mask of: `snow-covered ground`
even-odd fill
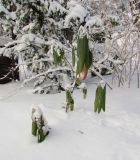
[[[65,95],[64,93],[52,95],[32,95],[30,88],[20,88],[20,83],[10,83],[5,85],[0,85],[0,159],[3,160],[139,160],[140,158],[140,89],[134,88],[129,89],[127,88],[116,88],[112,90],[107,89],[107,109],[105,113],[98,114],[93,112],[93,108],[95,91],[96,85],[89,85],[88,96],[86,100],[83,99],[80,90],[76,90],[74,94],[76,106],[74,112],[65,113],[64,109],[62,108],[65,101]],[[31,104],[43,104],[45,107],[45,111],[48,122],[51,128],[50,133],[44,142],[39,144],[37,143],[37,139],[31,135]]]

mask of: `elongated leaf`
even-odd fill
[[[67,112],[69,108],[72,112],[74,109],[74,102],[73,98],[71,94],[72,94],[68,89],[66,92],[66,112]]]
[[[54,47],[53,50],[53,57],[55,65],[58,65],[58,60],[59,62],[58,58],[58,54],[56,50],[55,49]]]
[[[60,53],[61,59],[62,59],[65,53],[64,49],[60,49]]]
[[[45,136],[42,128],[41,127],[38,131],[38,143],[40,143],[44,141],[46,136],[46,134]]]
[[[89,51],[88,41],[87,36],[83,36],[85,37],[78,37],[77,45],[77,49],[78,61],[77,65],[78,69],[77,67],[77,73],[81,73],[82,70],[86,60],[87,55]]]
[[[81,73],[82,72],[83,74],[83,68],[86,68],[87,71],[84,79],[85,79],[87,74],[88,70],[90,67],[92,63],[92,54],[89,49],[88,40],[87,36],[86,35],[83,37],[78,37],[77,44],[77,54],[78,56],[77,69],[76,73],[77,75]]]
[[[60,49],[60,53],[58,55],[58,53],[55,49],[54,47],[53,49],[53,54],[54,62],[56,66],[58,65],[62,65],[62,59],[64,55],[65,54],[63,49]]]
[[[86,99],[87,95],[87,88],[83,88],[83,98]]]
[[[82,70],[84,63],[85,59],[84,48],[84,39],[83,38],[79,38],[78,36],[78,40],[77,44],[78,42],[77,51],[78,57],[78,61],[77,68],[78,66],[77,71],[79,74]]]
[[[75,65],[75,48],[73,46],[72,51],[72,64],[74,68]]]
[[[85,63],[87,67],[88,70],[91,66],[93,61],[92,62],[93,57],[92,53],[89,49],[89,51],[87,55],[86,61],[85,62],[87,63]]]
[[[37,135],[37,131],[38,127],[37,126],[37,122],[34,122],[33,120],[32,125],[32,135],[36,136]]]
[[[103,96],[102,98],[103,94],[103,90],[101,86],[99,85],[96,90],[96,95],[94,105],[94,111],[100,113],[103,105],[102,106],[103,102]]]
[[[101,86],[99,86],[99,91],[98,98],[99,104],[98,109],[98,113],[100,113],[102,109],[103,103],[103,90]]]
[[[106,99],[106,84],[103,89],[103,101],[102,108],[105,113],[105,111]]]

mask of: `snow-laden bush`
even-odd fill
[[[75,7],[70,8],[69,13],[66,17],[65,20],[65,26],[68,27],[73,27],[73,25],[77,26],[77,27],[81,25],[83,23],[84,23],[88,13],[86,9],[80,5],[78,4],[74,6]]]
[[[49,93],[54,82],[56,82],[53,87],[59,92],[58,90],[64,90],[65,86],[61,80],[66,81],[65,79],[70,80],[72,84],[74,80],[74,72],[76,67],[77,66],[70,62],[75,61],[79,58],[75,53],[77,53],[77,46],[78,32],[81,25],[84,27],[88,38],[90,51],[93,55],[93,63],[90,69],[93,75],[100,75],[114,73],[114,67],[116,70],[116,61],[121,63],[117,64],[120,68],[124,62],[120,55],[120,50],[118,51],[114,48],[115,34],[122,35],[120,34],[126,31],[127,33],[127,27],[132,28],[129,13],[128,15],[127,2],[125,6],[120,0],[111,4],[109,0],[105,1],[105,3],[102,1],[81,0],[77,1],[73,0],[65,1],[62,0],[58,1],[45,0],[31,1],[18,1],[20,0],[12,1],[2,1],[0,3],[2,16],[0,17],[4,34],[12,38],[14,41],[8,44],[1,50],[1,54],[8,56],[12,55],[20,59],[20,66],[24,66],[29,74],[26,77],[25,83],[33,84],[34,89],[34,93]],[[60,55],[59,50],[64,50],[64,54],[63,59]],[[54,56],[55,57],[61,62],[56,65]],[[7,15],[15,15],[14,17],[8,18]],[[54,55],[53,49],[58,52]],[[132,39],[133,43],[134,39]]]

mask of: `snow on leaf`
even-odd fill
[[[49,15],[52,13],[58,12],[58,10],[61,14],[69,12],[67,10],[58,3],[55,1],[51,2],[50,1],[50,6],[48,12]]]
[[[84,22],[86,17],[88,13],[88,11],[82,6],[78,4],[76,5],[75,6],[75,7],[70,8],[70,11],[68,15],[66,16],[65,21],[65,27],[68,27],[70,24],[71,20],[76,20],[78,18],[80,21],[80,23]]]
[[[99,27],[103,25],[103,20],[99,17],[101,16],[92,16],[94,17],[90,17],[88,21],[87,19],[86,26],[87,27],[89,27],[94,26]]]
[[[100,84],[102,88],[104,88],[106,84],[104,80],[101,80],[99,84]]]
[[[80,86],[77,87],[81,89],[87,88],[87,85],[85,83],[81,83]]]
[[[6,15],[7,19],[11,19],[10,18],[13,20],[17,19],[16,18],[16,16],[15,12],[9,12],[5,7],[0,4],[0,12],[4,12]]]

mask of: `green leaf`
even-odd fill
[[[89,49],[88,55],[87,53],[86,63],[85,63],[87,67],[88,70],[91,66],[93,61],[92,62],[93,57],[92,53]]]
[[[37,126],[37,122],[32,121],[32,135],[36,136],[37,135],[37,131],[38,127]]]
[[[79,86],[80,86],[82,82],[81,81],[78,77],[76,80],[76,85]]]
[[[99,85],[96,90],[96,95],[94,105],[94,111],[100,113],[103,105],[103,90],[101,86],[102,85]]]
[[[72,93],[68,90],[66,90],[66,112],[67,112],[69,108],[72,112],[74,109],[74,101],[72,95]]]
[[[83,98],[86,99],[87,95],[87,88],[83,88]]]
[[[79,37],[78,35],[77,46],[77,54],[78,58],[77,67],[76,73],[77,75],[81,73],[83,69],[84,65],[85,65],[87,69],[89,69],[92,63],[93,56],[90,50],[89,51],[88,39],[86,35],[83,37]]]
[[[55,65],[57,66],[57,65],[62,65],[62,59],[65,53],[63,49],[60,49],[60,53],[58,54],[58,52],[55,50],[55,48],[53,48],[53,58],[54,58],[54,63],[55,63]],[[60,54],[60,55],[59,55]]]
[[[53,57],[55,65],[58,65],[58,60],[59,62],[58,57],[59,59],[58,55],[57,50],[56,52],[55,48],[53,48]]]
[[[79,37],[78,36],[77,47],[77,53],[78,57],[77,70],[77,74],[81,73],[82,70],[86,60],[87,55],[89,51],[88,41],[87,36],[85,36],[81,38]]]
[[[65,53],[64,50],[65,49],[60,49],[60,53],[61,59],[63,58]]]
[[[106,99],[106,84],[103,89],[103,97],[102,108],[105,113],[105,111]]]
[[[73,46],[72,51],[72,64],[74,68],[75,65],[75,48]]]
[[[38,143],[40,143],[44,141],[46,136],[46,134],[45,136],[42,128],[41,127],[38,131]]]

